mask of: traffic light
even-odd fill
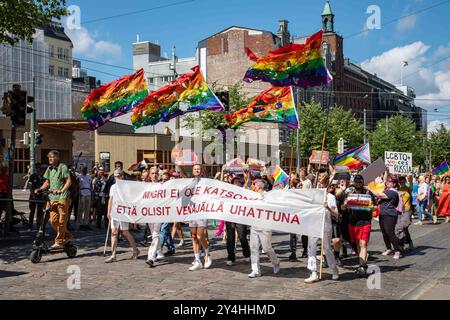
[[[35,145],[41,144],[42,143],[43,135],[36,131],[35,134]]]
[[[11,93],[12,97],[11,116],[11,120],[14,126],[25,126],[26,114],[33,112],[33,108],[27,106],[27,101],[34,101],[33,97],[27,97],[27,91],[21,89],[21,85],[15,84],[17,85],[13,85],[13,90]]]
[[[346,152],[348,149],[348,141],[343,139],[343,152]]]
[[[21,140],[19,141],[25,145],[30,145],[30,133],[28,132],[24,132],[23,136],[23,140]]]
[[[215,93],[216,97],[220,100],[224,107],[227,112],[229,111],[229,92],[227,91],[219,91]]]
[[[4,92],[3,103],[2,109],[1,109],[4,115],[5,114],[7,116],[11,116],[12,108],[12,95],[11,91],[7,91],[9,92]]]

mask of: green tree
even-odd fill
[[[251,100],[247,95],[242,92],[242,85],[240,82],[228,87],[229,97],[229,111],[216,112],[210,111],[202,111],[198,113],[193,114],[189,114],[184,117],[184,121],[185,123],[184,127],[188,129],[193,129],[195,121],[201,121],[203,130],[216,129],[219,125],[224,124],[224,118],[225,114],[234,112],[247,106]],[[215,88],[214,84],[210,86],[213,91],[221,91],[224,89]]]
[[[429,142],[429,146],[431,149],[431,158],[433,167],[438,166],[441,162],[446,161],[450,161],[450,130],[447,130],[443,124],[441,124],[441,127],[430,135]]]
[[[66,4],[66,0],[9,0],[5,1],[0,1],[0,43],[6,43],[13,45],[21,39],[32,42],[32,37],[37,27],[50,24],[53,19],[59,19],[63,16],[67,15]]]
[[[384,158],[384,152],[386,151],[409,152],[413,154],[413,159],[414,163],[423,164],[425,159],[425,153],[424,142],[426,141],[425,134],[421,131],[416,131],[415,122],[411,119],[398,115],[396,115],[388,119],[387,124],[386,125],[386,120],[379,120],[376,125],[376,129],[369,134],[369,138],[371,150],[372,159]]]

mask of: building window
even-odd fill
[[[64,48],[63,51],[63,59],[65,60],[69,60],[69,50],[66,48]]]
[[[54,66],[53,65],[49,65],[49,73],[50,75],[54,75]]]
[[[64,68],[64,76],[65,78],[69,78],[69,69],[68,68]]]
[[[58,47],[58,59],[63,59],[63,48]]]
[[[62,77],[63,75],[63,68],[62,67],[58,67],[58,76]]]
[[[54,47],[55,46],[51,45],[49,47],[49,56],[53,58],[54,56]]]
[[[148,78],[150,84],[153,84],[154,82],[154,78]]]
[[[29,165],[30,157],[29,148],[16,148],[15,151],[14,169],[14,173],[22,174],[26,174],[28,172],[27,165]]]

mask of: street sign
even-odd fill
[[[385,151],[385,164],[391,174],[407,174],[412,172],[412,153],[398,152]]]

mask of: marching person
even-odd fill
[[[79,230],[91,230],[89,224],[89,220],[91,208],[92,188],[92,180],[91,176],[87,175],[88,171],[88,167],[83,167],[82,171],[82,175],[78,177],[80,189],[80,195],[78,211],[77,217],[77,221],[80,225]]]
[[[428,217],[432,217],[431,216],[427,211],[428,198],[429,190],[428,192],[429,186],[427,182],[426,182],[428,178],[424,176],[420,176],[419,179],[419,187],[417,199],[418,201],[418,221],[414,224],[417,225],[422,225],[423,218],[423,214],[424,214]]]
[[[194,271],[202,269],[203,265],[201,261],[201,249],[203,248],[205,255],[205,261],[204,268],[206,269],[210,267],[212,263],[209,250],[210,250],[209,246],[206,239],[206,233],[205,231],[207,227],[208,219],[200,220],[189,221],[189,225],[191,232],[194,254],[195,259],[193,265],[189,269],[190,271]],[[202,166],[199,164],[195,164],[192,169],[192,174],[194,179],[201,179],[202,175]],[[180,172],[184,179],[186,176],[181,166],[180,167]]]
[[[327,260],[328,265],[332,268],[332,280],[339,280],[339,274],[334,254],[331,248],[332,236],[332,227],[331,216],[335,216],[338,215],[337,205],[335,195],[335,191],[338,183],[335,179],[328,188],[326,202],[324,203],[325,211],[323,242],[323,250]],[[303,281],[306,283],[311,283],[319,281],[319,276],[317,272],[317,260],[316,255],[317,249],[317,245],[319,238],[313,237],[309,237],[308,246],[308,268],[311,272],[311,276]],[[328,183],[328,178],[324,178],[319,181],[318,188],[325,188]]]
[[[450,221],[450,174],[449,176],[448,174],[444,176],[443,181],[441,186],[441,190],[440,194],[438,207],[437,210],[437,214],[441,216],[445,216],[445,223],[449,223]]]
[[[35,190],[36,194],[48,189],[52,192],[49,196],[50,200],[50,222],[53,229],[57,232],[52,249],[61,249],[66,243],[70,242],[73,238],[72,234],[67,229],[67,224],[69,217],[68,211],[70,204],[69,188],[71,184],[71,179],[68,167],[64,164],[60,162],[60,155],[58,150],[51,150],[48,154],[49,163],[50,165],[46,170],[43,176],[45,181],[41,187]]]
[[[399,240],[395,232],[395,228],[399,214],[402,214],[396,209],[399,205],[400,201],[399,195],[397,190],[398,186],[398,179],[394,176],[388,176],[386,183],[386,188],[384,192],[378,193],[375,192],[374,195],[380,197],[380,209],[379,222],[386,248],[386,250],[381,254],[386,256],[392,253],[392,249],[395,250],[393,259],[399,259],[401,256],[401,252],[399,244]]]
[[[115,183],[111,186],[110,191],[108,204],[107,211],[107,216],[111,224],[111,241],[112,253],[110,257],[104,263],[111,263],[116,261],[116,253],[118,240],[119,230],[121,230],[124,237],[126,237],[130,245],[133,249],[133,253],[130,259],[136,260],[139,255],[139,250],[136,246],[134,238],[129,231],[129,222],[120,221],[113,219],[111,213],[113,198],[113,194],[117,186]],[[114,172],[115,181],[123,179],[123,171],[116,169]]]
[[[161,250],[160,236],[161,230],[161,223],[150,223],[146,225],[148,225],[152,238],[151,244],[150,244],[148,252],[148,257],[146,262],[149,267],[154,267],[155,262],[159,260],[164,259],[164,256]],[[154,183],[152,184],[158,183],[159,176],[159,172],[157,167],[151,167],[149,173],[149,179],[148,183]]]
[[[251,260],[251,264],[252,272],[247,276],[250,278],[261,277],[259,250],[261,245],[263,251],[268,255],[273,266],[273,273],[278,274],[280,270],[280,261],[277,256],[272,246],[272,232],[273,231],[252,226],[250,229],[250,240]],[[254,191],[264,195],[265,191],[265,183],[261,180],[257,180],[254,185]]]
[[[402,213],[398,218],[396,228],[396,234],[400,241],[400,245],[402,248],[406,244],[408,244],[410,250],[414,248],[410,233],[408,229],[411,223],[412,219],[412,175],[409,175],[409,186],[406,185],[407,179],[403,176],[398,177],[399,187],[399,192],[402,198],[404,205],[404,209]]]
[[[98,173],[97,177],[93,181],[93,198],[95,206],[94,217],[93,217],[98,229],[101,229],[101,224],[103,216],[105,220],[104,222],[106,227],[108,224],[106,215],[107,207],[107,196],[105,191],[107,180],[105,171],[103,167],[98,167]]]
[[[366,194],[370,196],[372,204],[376,204],[374,194],[369,190],[364,188],[364,179],[362,175],[356,174],[353,180],[353,184],[346,189],[344,196],[344,200],[342,205],[342,209],[347,211],[349,215],[349,230],[351,242],[356,243],[359,257],[359,267],[354,271],[360,276],[367,276],[368,245],[370,237],[371,229],[372,211],[366,210],[355,210],[347,207],[348,200],[348,196],[352,194]],[[376,209],[375,206],[370,209]]]

